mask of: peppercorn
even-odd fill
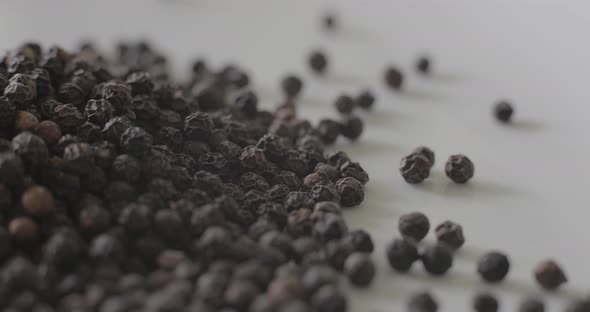
[[[430,73],[431,69],[431,62],[429,58],[425,56],[422,56],[417,60],[415,65],[416,71],[417,71],[422,74],[426,74]]]
[[[335,143],[340,133],[341,124],[339,122],[329,119],[321,119],[318,125],[317,130],[321,139],[323,143],[327,144],[331,144]]]
[[[498,282],[503,280],[509,272],[510,264],[507,256],[500,252],[494,251],[485,254],[481,256],[478,262],[477,266],[477,270],[480,275],[485,281],[490,282]]]
[[[358,252],[368,253],[372,253],[374,249],[374,244],[372,240],[371,235],[364,230],[360,229],[358,230],[350,231],[344,236],[343,240],[346,241],[354,246],[354,250]],[[313,210],[318,211],[316,203],[316,208]]]
[[[453,255],[450,249],[445,246],[440,244],[429,246],[422,252],[421,258],[423,265],[426,271],[432,275],[436,275],[437,276],[445,274],[451,267],[453,263]]]
[[[24,169],[23,164],[21,158],[12,152],[4,152],[0,154],[0,183],[11,186],[20,186],[24,179]]]
[[[14,126],[15,128],[18,132],[25,131],[31,131],[37,126],[39,122],[37,118],[31,113],[27,111],[16,111],[15,116]]]
[[[401,216],[398,221],[398,229],[400,234],[406,238],[412,239],[417,242],[421,241],[428,233],[430,227],[430,223],[427,217],[423,213],[417,212],[411,212],[413,213],[408,213]]]
[[[433,164],[424,155],[417,153],[412,153],[404,157],[403,157],[400,163],[399,171],[406,182],[412,184],[416,184],[420,183],[429,176],[430,172],[429,171]]]
[[[28,217],[18,217],[11,220],[8,226],[8,230],[12,239],[18,243],[28,243],[32,242],[36,240],[38,235],[38,226],[35,221]]]
[[[339,169],[342,177],[353,177],[364,185],[365,184],[369,181],[369,177],[367,173],[361,166],[358,162],[346,161]]]
[[[529,297],[531,298],[527,298],[520,303],[518,312],[545,312],[545,306],[543,302],[539,299],[534,297]]]
[[[355,105],[353,98],[348,95],[344,94],[346,95],[341,95],[335,100],[334,105],[336,109],[339,113],[347,115],[352,113],[353,110]]]
[[[510,122],[512,116],[514,112],[513,106],[512,106],[510,102],[506,101],[500,101],[494,105],[494,114],[497,120],[501,122],[506,123]]]
[[[282,90],[286,96],[292,98],[298,96],[301,91],[303,88],[303,81],[298,77],[294,75],[289,75],[282,79],[281,86]]]
[[[317,290],[314,294],[311,299],[311,303],[314,308],[318,311],[333,312],[337,312],[346,311],[348,306],[347,302],[346,297],[333,286],[329,285],[326,285]]]
[[[376,271],[375,265],[368,254],[357,252],[350,254],[347,259],[344,266],[344,270],[350,282],[354,285],[360,287],[366,287],[373,281]]]
[[[61,131],[67,132],[71,131],[79,126],[83,121],[83,117],[79,110],[72,104],[63,104],[55,107],[53,114],[53,121],[60,126]]]
[[[567,277],[559,265],[555,261],[551,260],[544,260],[537,265],[534,270],[534,276],[536,280],[540,286],[547,290],[554,290],[560,286],[568,281]]]
[[[319,51],[313,51],[310,55],[308,61],[309,67],[310,65],[311,70],[317,74],[322,74],[325,72],[328,65],[328,61],[326,56],[323,52]]]
[[[434,151],[429,148],[425,146],[418,146],[420,147],[416,147],[412,152],[412,154],[419,154],[423,156],[428,159],[430,163],[430,167],[434,166],[435,162],[435,155]]]
[[[153,141],[152,136],[143,129],[139,127],[131,127],[124,131],[120,138],[120,145],[123,150],[128,153],[134,156],[139,157],[143,156],[148,150],[151,146]]]
[[[460,154],[450,156],[445,165],[445,172],[448,177],[456,183],[460,184],[464,184],[472,178],[474,174],[474,166],[472,162],[467,156]]]
[[[438,304],[436,300],[430,293],[426,292],[419,292],[412,295],[409,299],[407,305],[408,312],[434,312],[438,311]]]
[[[439,243],[442,243],[455,250],[459,249],[464,243],[465,239],[463,235],[463,231],[462,226],[458,224],[451,221],[445,221],[437,226],[435,229],[436,236]]]
[[[341,197],[341,204],[345,207],[351,207],[359,205],[364,199],[364,192],[362,184],[354,178],[350,177],[346,177],[337,181],[336,186],[337,191]]]
[[[476,312],[494,312],[498,311],[499,307],[499,304],[497,300],[493,295],[486,293],[481,293],[476,295],[473,301],[473,307]]]
[[[16,114],[16,107],[9,98],[4,96],[0,96],[0,128],[9,129],[13,127],[15,122]]]
[[[24,110],[28,108],[31,104],[36,96],[36,91],[34,83],[30,84],[21,82],[12,79],[8,86],[4,90],[4,96],[8,98],[18,109]],[[26,77],[25,75],[20,77]]]
[[[27,168],[38,168],[42,166],[47,162],[49,157],[49,153],[46,145],[44,141],[39,137],[29,132],[22,132],[16,136],[12,140],[12,148],[16,154],[20,156],[24,163]]]
[[[54,200],[53,196],[49,190],[42,186],[33,186],[26,190],[22,195],[21,200],[21,204],[25,212],[33,216],[45,216],[53,214],[55,210]]]
[[[45,120],[36,125],[36,126],[33,130],[34,134],[38,136],[43,139],[48,146],[53,146],[58,142],[62,135],[61,131],[59,127],[55,122],[49,120]]]
[[[351,116],[346,119],[342,124],[340,129],[340,133],[346,138],[352,141],[356,140],[362,135],[364,126],[362,121],[359,117]]]
[[[392,89],[397,90],[401,89],[403,82],[403,76],[401,71],[394,67],[390,67],[386,69],[384,76],[384,80],[387,86]]]
[[[358,95],[355,100],[356,105],[365,110],[371,110],[375,102],[375,97],[371,91],[369,90],[362,90]]]

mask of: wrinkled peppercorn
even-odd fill
[[[318,74],[322,74],[326,71],[328,64],[327,56],[321,51],[313,51],[310,55],[308,59],[308,64],[312,71]]]
[[[364,200],[364,192],[362,184],[354,178],[350,177],[346,177],[337,181],[336,186],[337,191],[341,197],[341,204],[345,207],[350,207],[358,205]]]
[[[450,156],[445,165],[445,172],[448,177],[456,183],[460,184],[464,184],[472,178],[474,174],[474,166],[472,162],[467,156],[460,154]]]
[[[296,97],[301,91],[303,87],[303,81],[298,77],[293,75],[289,75],[282,79],[281,86],[282,90],[287,97]]]
[[[506,101],[501,101],[497,103],[496,103],[494,107],[494,115],[498,121],[505,123],[509,123],[514,112],[514,110],[510,102]]]
[[[535,267],[534,272],[534,276],[539,285],[545,289],[550,290],[554,290],[560,286],[568,281],[568,280],[564,272],[556,262],[552,260],[546,260],[541,262]]]
[[[421,255],[421,259],[424,267],[427,272],[433,275],[437,276],[445,274],[451,267],[453,263],[453,255],[450,249],[445,246],[440,244],[435,244],[437,245],[428,246]]]
[[[462,226],[458,224],[451,221],[445,221],[437,226],[435,229],[435,232],[438,242],[442,243],[455,250],[460,248],[464,244],[465,240],[463,235],[463,231]]]
[[[120,145],[124,151],[134,156],[139,157],[143,156],[147,152],[151,146],[153,141],[152,136],[143,129],[139,127],[131,127],[124,131],[120,139]]]
[[[421,241],[428,233],[430,227],[430,223],[427,217],[423,213],[417,212],[411,212],[413,213],[408,213],[401,216],[398,221],[398,229],[400,233],[404,237],[412,239],[417,242]]]
[[[524,299],[524,300],[520,303],[518,312],[545,312],[545,304],[540,299],[533,297],[532,297]]]
[[[490,294],[486,293],[481,293],[476,295],[473,301],[473,307],[476,312],[494,312],[498,311],[499,308],[499,304],[496,298]]]
[[[390,67],[386,69],[384,76],[384,80],[387,86],[392,89],[397,90],[401,89],[403,82],[403,77],[402,73],[398,69],[393,67]]]
[[[386,256],[389,263],[392,268],[399,272],[407,272],[411,267],[414,262],[419,259],[419,255],[418,250],[414,242],[410,241],[406,239],[395,239],[387,245],[386,250]]]
[[[407,306],[408,312],[434,312],[438,311],[438,304],[436,300],[430,293],[426,292],[420,292],[411,296],[408,301]]]
[[[363,184],[365,184],[369,181],[369,177],[367,173],[361,166],[358,162],[354,162],[348,161],[343,164],[339,169],[342,176],[343,177],[352,177],[354,178]]]
[[[478,262],[477,266],[477,270],[481,277],[485,280],[489,282],[498,282],[503,280],[509,272],[510,264],[507,256],[500,252],[494,251],[485,254],[481,256]]]
[[[422,154],[418,153],[412,153],[402,158],[399,169],[402,176],[406,182],[412,184],[416,184],[420,183],[429,176],[430,172],[429,171],[432,166],[432,164],[427,157]]]

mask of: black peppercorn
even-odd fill
[[[152,136],[143,129],[139,127],[131,127],[124,131],[120,138],[120,145],[123,150],[128,153],[134,156],[138,157],[142,157],[151,147],[153,140]]]
[[[473,307],[476,312],[494,312],[498,311],[499,308],[499,304],[496,298],[490,294],[485,293],[481,293],[476,295],[473,301]]]
[[[450,156],[445,165],[445,172],[448,177],[456,183],[460,184],[464,184],[472,178],[474,174],[474,166],[472,162],[467,156],[460,154]]]
[[[423,213],[417,212],[411,212],[413,213],[408,213],[401,216],[398,221],[398,229],[400,233],[404,237],[412,239],[417,242],[421,241],[427,234],[430,228],[430,223],[427,217]]]
[[[95,123],[99,125],[103,125],[112,118],[114,113],[114,109],[112,105],[108,101],[104,100],[90,100],[86,105],[85,110],[85,114],[88,121]]]
[[[545,304],[540,299],[533,297],[532,297],[524,299],[524,300],[520,303],[518,312],[545,312]]]
[[[430,172],[429,171],[432,166],[432,164],[427,157],[422,154],[418,153],[412,153],[402,158],[399,169],[402,176],[406,182],[412,184],[416,184],[420,183],[429,176]]]
[[[367,287],[372,281],[375,275],[376,271],[375,265],[368,254],[357,252],[350,254],[347,259],[344,266],[344,270],[350,282],[354,285],[360,287]]]
[[[80,111],[72,104],[63,104],[55,107],[53,113],[53,121],[59,125],[62,131],[66,132],[71,131],[79,126],[83,121],[83,117]]]
[[[429,160],[431,168],[434,166],[435,162],[435,155],[434,151],[429,148],[425,146],[418,146],[420,147],[416,147],[412,152],[414,154],[419,154],[425,157]]]
[[[429,58],[425,56],[422,56],[417,60],[415,65],[416,71],[417,71],[422,74],[426,74],[430,73],[431,69],[431,62]]]
[[[322,74],[325,72],[328,65],[328,61],[326,56],[323,52],[319,51],[313,51],[310,55],[308,61],[308,63],[313,72],[317,73],[318,74]]]
[[[319,136],[323,143],[328,144],[334,144],[340,134],[341,123],[330,119],[322,119],[319,123],[317,129]]]
[[[346,119],[342,124],[340,130],[341,134],[348,139],[353,141],[358,139],[363,132],[364,125],[362,121],[359,117],[353,116]]]
[[[347,95],[341,95],[335,100],[334,105],[336,109],[339,113],[347,115],[352,113],[353,110],[355,105],[353,98]]]
[[[387,86],[392,89],[397,90],[401,89],[403,81],[403,77],[402,73],[398,69],[393,67],[390,67],[386,69],[384,76],[384,80]]]
[[[494,107],[494,114],[497,120],[504,123],[508,123],[510,121],[514,111],[513,107],[510,102],[506,101],[501,101],[497,103],[496,103]]]
[[[388,262],[393,269],[399,272],[407,272],[411,267],[414,262],[419,259],[419,255],[418,250],[414,242],[406,239],[395,239],[387,245],[386,251],[386,255]]]
[[[434,312],[438,311],[438,305],[436,300],[430,293],[426,292],[420,292],[411,296],[408,301],[407,306],[408,312]]]
[[[318,311],[333,312],[341,312],[347,310],[347,298],[332,285],[326,285],[317,290],[314,294],[311,299],[311,303],[314,308]]]
[[[463,235],[463,231],[462,226],[458,224],[451,221],[445,221],[437,226],[435,229],[435,233],[438,241],[442,243],[455,250],[460,248],[464,244],[465,240]]]
[[[507,256],[500,252],[494,251],[485,254],[481,256],[478,262],[477,266],[477,270],[481,277],[485,280],[489,282],[498,282],[503,280],[509,272],[510,264]]]
[[[352,207],[360,204],[364,199],[364,192],[362,184],[359,181],[352,177],[346,177],[337,181],[336,186],[336,191],[340,194],[341,200],[341,204],[345,207]]]
[[[369,177],[367,173],[361,166],[358,162],[347,161],[341,166],[340,166],[339,170],[343,178],[344,177],[352,177],[356,179],[363,184],[365,184],[369,181]]]
[[[369,90],[364,90],[357,96],[355,101],[356,105],[365,110],[371,110],[375,102],[375,97],[371,91]]]
[[[44,165],[48,161],[49,155],[48,149],[44,141],[39,137],[29,132],[23,132],[15,136],[12,140],[12,148],[16,154],[20,156],[27,168],[37,168]]]
[[[303,87],[303,82],[299,77],[292,75],[288,75],[283,79],[281,83],[281,87],[284,93],[287,97],[296,97],[301,91]]]
[[[547,290],[554,290],[560,286],[568,281],[567,277],[559,265],[555,261],[551,260],[544,260],[537,265],[534,270],[534,276],[536,280],[540,286]]]
[[[351,231],[346,234],[343,239],[348,242],[354,246],[355,251],[359,252],[368,253],[372,253],[374,249],[374,244],[371,237],[369,233],[364,230],[360,229],[361,230],[357,230]],[[318,211],[316,203],[316,208],[313,210]]]
[[[453,255],[450,249],[446,246],[439,244],[435,244],[437,245],[428,246],[421,255],[421,259],[424,267],[427,272],[433,275],[437,276],[445,274],[451,267],[453,263]]]
[[[35,221],[28,217],[19,217],[12,219],[8,225],[8,230],[12,239],[18,244],[23,243],[28,243],[32,242],[36,240],[38,235],[38,226]]]

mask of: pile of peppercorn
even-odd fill
[[[349,230],[342,216],[342,208],[359,205],[364,199],[364,185],[370,179],[362,167],[342,152],[326,153],[324,145],[333,143],[340,135],[355,140],[362,133],[362,122],[357,117],[342,123],[326,119],[316,127],[297,115],[295,102],[302,85],[296,77],[288,77],[282,82],[286,103],[273,112],[259,109],[256,94],[249,89],[249,75],[233,65],[214,72],[203,62],[195,62],[189,83],[175,84],[170,80],[165,58],[146,43],[120,44],[113,59],[100,54],[89,43],[72,53],[56,46],[45,49],[31,42],[7,53],[0,59],[0,305],[7,311],[243,311],[346,311],[347,299],[337,286],[337,272],[344,271],[353,285],[368,286],[376,271],[369,254],[374,250],[370,235],[362,230]]]

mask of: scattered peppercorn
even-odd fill
[[[458,224],[451,221],[445,221],[437,226],[435,229],[435,233],[438,241],[442,243],[455,250],[459,249],[464,243],[465,239],[463,235],[463,231],[462,226]]]
[[[346,138],[353,141],[359,138],[363,132],[364,126],[362,120],[358,117],[352,116],[345,119],[340,128],[340,133]]]
[[[365,110],[371,110],[375,102],[375,97],[371,91],[369,90],[364,90],[357,96],[355,101],[356,105]]]
[[[568,280],[565,274],[559,265],[555,261],[551,260],[544,260],[537,265],[534,270],[534,276],[539,285],[545,289],[550,290],[555,290],[561,285],[567,282]]]
[[[417,242],[421,241],[428,233],[430,227],[430,223],[427,217],[423,213],[417,212],[411,212],[413,213],[408,213],[401,216],[398,221],[398,229],[400,234],[406,238],[412,239]]]
[[[281,83],[281,86],[284,93],[287,97],[296,97],[301,91],[303,87],[303,81],[298,77],[293,75],[289,75],[284,78]]]
[[[325,72],[328,65],[328,61],[326,56],[323,52],[319,51],[313,51],[310,55],[308,61],[308,63],[310,67],[314,72],[318,74],[322,74]]]
[[[415,67],[418,72],[422,74],[426,74],[430,73],[431,69],[431,62],[429,58],[425,56],[421,56],[416,62],[416,63]]]
[[[387,86],[392,89],[397,90],[401,89],[403,82],[403,77],[402,72],[398,70],[399,69],[392,67],[390,67],[386,69],[384,76],[384,80]]]
[[[524,299],[524,300],[520,303],[518,312],[545,312],[545,304],[540,299],[533,297],[532,297]]]
[[[473,301],[473,307],[476,312],[494,312],[498,311],[499,307],[499,304],[497,300],[493,295],[486,293],[481,293],[476,295]]]
[[[450,249],[444,245],[438,244],[426,247],[421,256],[422,263],[426,271],[431,274],[436,276],[445,274],[451,267],[453,263],[453,255]]]
[[[436,300],[430,293],[426,292],[420,292],[412,295],[409,299],[407,305],[408,312],[434,312],[438,311],[438,304]]]
[[[506,101],[501,101],[497,103],[496,103],[494,107],[494,114],[497,120],[504,123],[508,123],[510,120],[514,112],[514,110],[510,102]]]
[[[352,113],[353,109],[354,109],[355,103],[353,98],[347,95],[341,95],[335,100],[334,105],[336,109],[339,113],[347,115]]]
[[[477,266],[477,270],[480,275],[485,281],[492,282],[498,282],[503,280],[509,272],[510,264],[507,256],[500,252],[494,251],[485,254],[481,256],[478,262]]]
[[[402,176],[406,182],[412,184],[416,184],[420,183],[429,176],[432,165],[430,161],[427,157],[420,153],[412,153],[402,158],[399,169]]]
[[[460,154],[450,156],[445,165],[445,173],[450,179],[456,183],[460,184],[464,184],[472,178],[474,174],[474,166],[472,162],[467,156]]]
[[[419,259],[419,255],[418,250],[416,246],[412,241],[405,239],[395,239],[387,245],[386,250],[386,256],[389,263],[391,267],[395,270],[399,272],[407,272],[411,267],[414,262]]]
[[[375,265],[368,254],[356,252],[348,256],[348,257],[344,265],[344,270],[347,275],[350,282],[354,285],[360,287],[367,287],[372,281],[375,275],[376,271]]]
[[[435,162],[435,155],[434,151],[429,148],[425,146],[419,146],[414,149],[412,153],[415,153],[420,154],[427,158],[429,160],[431,168],[434,166]]]

